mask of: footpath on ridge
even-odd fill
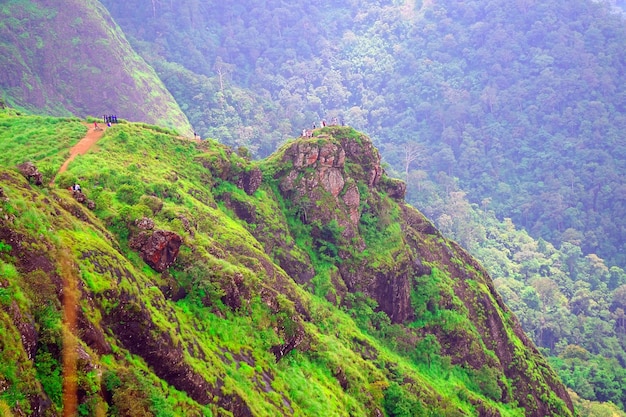
[[[96,128],[92,125],[88,125],[88,131],[86,135],[75,145],[70,149],[70,155],[60,168],[56,175],[52,179],[50,183],[51,185],[54,184],[54,180],[57,176],[66,171],[69,165],[77,155],[82,155],[89,151],[94,144],[102,137],[104,133],[107,128],[106,125],[100,126]]]

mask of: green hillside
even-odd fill
[[[535,343],[554,359],[566,384],[585,399],[611,401],[625,407],[626,331],[624,327],[624,181],[625,159],[624,144],[625,28],[623,16],[613,12],[609,4],[620,6],[622,2],[570,1],[421,1],[285,2],[270,0],[248,7],[243,1],[209,6],[197,0],[138,6],[115,0],[102,0],[138,50],[153,65],[199,132],[236,146],[245,144],[255,155],[268,155],[281,142],[324,118],[337,118],[368,133],[381,151],[390,172],[407,181],[407,201],[418,208],[442,230],[481,261]],[[584,348],[582,357],[570,358],[572,348]]]
[[[0,59],[3,69],[0,73],[0,95],[8,103],[35,113],[62,116],[76,115],[81,117],[90,116],[114,115],[128,120],[147,121],[176,129],[182,134],[191,136],[193,132],[188,120],[152,68],[134,52],[125,37],[108,12],[97,0],[83,1],[44,2],[27,0],[10,0],[0,4]]]
[[[57,415],[77,409],[77,415],[224,415],[247,416],[305,415],[372,416],[572,416],[572,400],[495,291],[490,277],[464,250],[441,235],[420,213],[403,202],[404,184],[383,174],[379,153],[366,136],[348,127],[330,127],[314,130],[312,138],[291,140],[266,160],[249,162],[246,148],[236,151],[212,141],[197,142],[182,140],[168,130],[149,125],[123,123],[106,130],[103,137],[87,154],[78,156],[50,187],[46,185],[67,157],[69,148],[88,130],[79,120],[16,115],[11,109],[0,113],[0,143],[15,151],[0,153],[0,394],[0,410],[9,415]],[[43,168],[43,185],[38,186],[18,172],[16,166],[28,161]],[[84,193],[67,190],[78,181]],[[41,136],[18,133],[40,131]]]

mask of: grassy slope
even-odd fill
[[[68,1],[56,6],[28,0],[13,0],[0,5],[0,60],[6,67],[0,76],[0,87],[7,102],[37,113],[60,115],[94,116],[99,117],[104,114],[115,114],[120,118],[132,120],[145,120],[174,128],[184,135],[191,136],[192,132],[190,124],[176,102],[150,66],[132,50],[126,39],[109,14],[97,1]]]
[[[0,405],[29,413],[43,395],[51,398],[54,415],[62,409],[61,351],[67,332],[61,318],[61,282],[68,274],[77,276],[80,293],[78,357],[79,412],[90,415],[105,411],[113,415],[221,415],[245,402],[254,416],[297,415],[372,415],[377,408],[395,416],[430,412],[434,415],[476,415],[478,405],[506,416],[522,416],[524,410],[494,400],[489,386],[477,384],[473,374],[427,346],[410,354],[393,344],[383,331],[401,331],[398,326],[369,327],[375,312],[347,313],[296,285],[265,253],[262,244],[251,235],[251,228],[262,227],[290,235],[287,219],[276,209],[285,205],[267,183],[251,196],[204,168],[198,161],[210,159],[224,172],[250,169],[249,163],[218,144],[184,142],[165,130],[148,125],[124,124],[108,130],[95,151],[78,157],[57,181],[59,189],[33,188],[10,167],[26,158],[56,168],[66,150],[45,135],[25,140],[17,131],[61,132],[70,145],[82,127],[77,121],[1,114],[0,122],[7,128],[1,142],[10,146],[12,156],[4,156],[0,178],[2,189],[0,228],[0,380]],[[153,217],[158,228],[177,231],[185,240],[177,261],[164,275],[152,271],[127,245],[136,218]],[[258,207],[259,213],[275,213],[261,226],[240,221],[219,197],[225,194]],[[78,180],[97,207],[92,213],[74,201],[64,187]],[[269,350],[301,333],[305,336],[297,348],[277,362]],[[198,400],[190,381],[199,375],[210,388],[210,402]],[[124,325],[137,324],[134,336],[153,351],[146,352],[124,339]],[[444,272],[432,276],[444,290],[454,284]],[[414,326],[442,319],[424,310]],[[33,346],[20,342],[20,335],[30,331],[39,335]],[[537,364],[523,344],[516,342],[529,367]],[[224,302],[236,287],[239,304]],[[176,381],[171,371],[185,371],[185,381]],[[154,357],[162,358],[170,369],[149,361]],[[323,256],[315,263],[319,274],[325,263]],[[465,327],[470,317],[453,317]],[[415,295],[433,296],[441,290],[433,290]],[[295,247],[293,256],[298,256],[307,248]],[[437,237],[424,245],[437,245]],[[503,379],[505,387],[516,383]]]

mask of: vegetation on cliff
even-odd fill
[[[457,245],[443,237],[420,213],[403,203],[404,184],[384,175],[378,152],[367,137],[350,128],[334,126],[314,131],[313,137],[292,140],[267,159],[251,163],[244,148],[236,151],[212,141],[191,142],[157,126],[123,123],[108,129],[93,150],[74,159],[67,171],[55,177],[54,186],[46,186],[67,156],[67,147],[77,142],[87,128],[80,120],[19,116],[5,109],[0,116],[5,133],[1,140],[16,151],[0,154],[0,312],[0,408],[18,415],[46,409],[52,416],[75,406],[79,415],[235,415],[239,416],[332,415],[408,416],[413,415],[572,416],[572,404],[562,384],[526,336],[497,293],[485,271]],[[43,186],[32,185],[13,167],[28,160],[45,169]],[[95,208],[91,211],[67,187],[77,181]],[[57,141],[17,133],[29,129],[59,136]]]

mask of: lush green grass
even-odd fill
[[[10,110],[0,110],[0,166],[11,167],[27,161],[33,161],[42,173],[49,178],[52,173],[56,173],[69,154],[69,149],[81,139],[87,133],[87,127],[77,118],[59,118],[36,116],[24,116],[16,117],[12,115]]]
[[[376,302],[360,293],[346,295],[344,301],[354,308],[344,311],[325,298],[335,290],[332,281],[339,258],[330,245],[347,250],[338,223],[308,224],[296,215],[295,206],[281,197],[272,181],[249,196],[235,185],[238,175],[253,165],[212,141],[199,144],[179,139],[165,130],[125,123],[107,131],[95,150],[77,158],[57,181],[59,189],[27,188],[23,179],[8,170],[2,173],[13,179],[2,186],[8,200],[0,202],[3,212],[11,216],[11,226],[23,236],[22,250],[45,255],[60,271],[54,252],[69,247],[76,275],[81,281],[80,310],[111,346],[112,354],[102,356],[79,340],[80,347],[90,354],[89,364],[103,370],[101,377],[88,367],[79,368],[78,380],[86,393],[78,411],[84,416],[103,410],[112,415],[223,415],[219,400],[228,394],[242,399],[255,416],[296,415],[366,415],[377,408],[390,416],[419,415],[474,415],[476,403],[483,403],[510,417],[524,415],[514,404],[496,403],[499,388],[492,381],[503,376],[489,368],[474,370],[450,363],[434,336],[421,335],[418,330],[436,325],[444,332],[464,327],[479,349],[485,349],[476,326],[470,322],[454,292],[454,284],[443,269],[416,281],[413,302],[418,317],[413,328],[391,323],[388,316],[378,310]],[[40,271],[22,275],[7,241],[0,246],[0,331],[7,342],[0,348],[0,368],[12,387],[0,394],[0,400],[12,408],[40,384],[57,409],[60,405],[60,305],[53,286],[42,284],[51,278]],[[151,337],[169,336],[173,347],[181,350],[185,367],[201,376],[219,392],[210,405],[202,406],[158,377],[142,358],[129,353],[111,330],[99,328],[108,314],[128,307],[149,314]],[[399,221],[399,209],[385,195],[371,195],[363,209],[385,214],[365,216],[358,229],[372,254],[358,259],[384,272],[407,251]],[[185,240],[175,264],[164,274],[153,272],[129,246],[129,240],[138,232],[134,221],[145,216],[153,219],[157,228],[175,231]],[[317,274],[307,292],[275,265],[254,233],[278,235],[302,264],[311,264]],[[25,358],[16,328],[3,309],[14,299],[24,313],[33,315],[42,340],[33,363]],[[97,203],[94,213],[78,205],[63,187],[78,179],[86,195]],[[300,346],[277,361],[270,349],[285,344],[301,333]],[[255,221],[242,221],[231,207],[232,201],[254,208]],[[39,124],[48,125],[47,118],[25,118],[33,131]],[[511,337],[519,344],[520,358],[529,352],[511,332]],[[31,373],[25,383],[14,382],[26,371]],[[320,229],[321,237],[311,238],[312,227]],[[212,159],[211,171],[198,162]],[[443,298],[453,302],[445,308],[438,305]],[[181,294],[176,301],[166,297],[170,294]],[[120,305],[121,293],[130,300]],[[95,388],[104,385],[105,397]],[[31,146],[14,142],[18,148]]]

